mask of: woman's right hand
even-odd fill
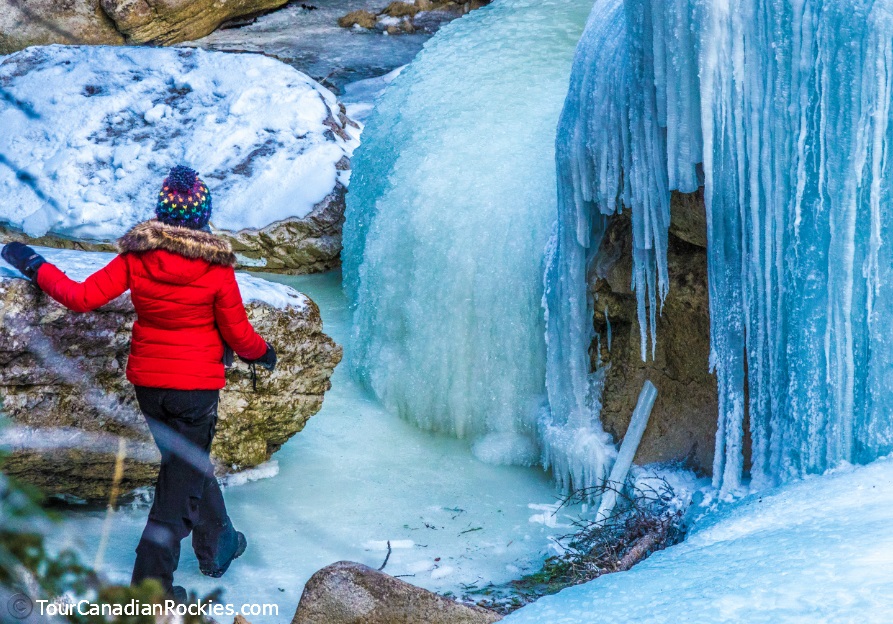
[[[250,364],[253,363],[259,365],[268,370],[273,371],[277,362],[277,355],[275,349],[268,343],[266,343],[267,349],[264,355],[254,360],[247,360],[244,358],[239,358]]]

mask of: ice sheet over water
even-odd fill
[[[765,485],[848,461],[866,462],[893,449],[893,423],[889,416],[893,392],[893,347],[888,332],[893,315],[893,252],[890,244],[890,108],[893,65],[893,3],[888,0],[720,1],[597,0],[577,53],[571,85],[558,133],[559,221],[546,279],[549,316],[549,393],[553,416],[585,414],[591,310],[586,297],[586,269],[611,213],[631,208],[634,231],[634,285],[638,294],[643,358],[654,335],[654,316],[667,289],[665,261],[670,189],[689,192],[704,184],[707,211],[712,353],[719,386],[719,421],[714,479],[728,491],[739,486],[744,469],[745,411],[749,411],[755,484]]]

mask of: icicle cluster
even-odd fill
[[[559,218],[546,275],[548,320],[548,384],[552,420],[592,418],[586,407],[591,305],[586,300],[586,268],[604,233],[606,217],[626,207],[633,211],[635,276],[643,350],[667,283],[665,258],[670,189],[689,192],[704,184],[707,215],[712,354],[720,398],[714,480],[727,491],[739,487],[744,470],[745,414],[749,415],[754,485],[761,486],[849,461],[866,462],[893,449],[893,338],[893,272],[890,109],[893,68],[893,3],[889,0],[597,0],[578,50],[570,88],[558,133]]]

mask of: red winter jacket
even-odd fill
[[[246,359],[257,359],[266,353],[266,342],[255,332],[247,317],[234,274],[235,257],[228,243],[210,233],[172,226],[153,220],[137,225],[117,242],[120,254],[105,267],[80,283],[73,281],[51,263],[42,264],[37,275],[38,286],[55,300],[77,313],[93,310],[111,301],[129,289],[137,317],[133,327],[131,350],[127,365],[127,378],[134,385],[185,390],[222,388],[225,384],[222,336],[237,354]]]

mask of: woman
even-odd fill
[[[275,350],[256,333],[247,317],[234,275],[235,256],[227,242],[210,233],[211,194],[193,170],[179,165],[171,170],[163,185],[156,208],[156,219],[138,224],[117,242],[121,254],[82,283],[75,282],[29,247],[15,241],[3,247],[1,256],[58,302],[76,312],[95,310],[129,290],[136,314],[126,375],[135,388],[137,400],[161,453],[161,465],[148,521],[136,550],[132,584],[156,578],[168,595],[185,600],[185,589],[173,585],[173,574],[178,565],[181,540],[192,532],[192,543],[203,574],[219,578],[247,547],[244,535],[232,527],[209,455],[216,425],[219,390],[225,385],[224,354],[227,345],[246,361],[259,363],[272,371],[276,361]]]

